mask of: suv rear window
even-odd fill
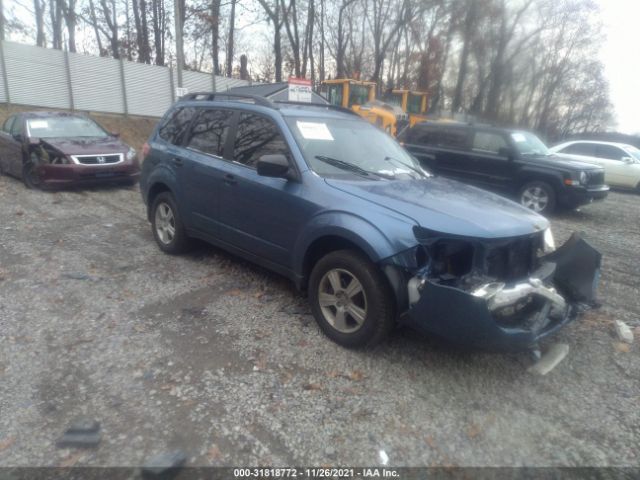
[[[241,113],[238,123],[237,131],[234,143],[233,160],[248,166],[255,168],[258,160],[262,155],[278,154],[289,155],[289,150],[285,141],[276,125],[269,119],[259,115]]]
[[[229,125],[233,112],[229,110],[219,109],[208,109],[199,111],[191,129],[186,145],[189,147],[204,153],[223,157],[225,145],[229,129]]]
[[[160,127],[158,133],[161,138],[168,142],[176,145],[180,143],[183,136],[187,129],[196,109],[192,107],[175,109],[167,118],[165,122]]]
[[[419,145],[424,145],[458,149],[468,149],[469,145],[469,141],[466,129],[462,128],[453,128],[425,126],[417,126],[408,130],[405,139],[405,143]]]

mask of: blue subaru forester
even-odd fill
[[[326,335],[341,345],[352,347],[371,345],[381,340],[398,321],[459,343],[493,349],[523,349],[536,347],[539,340],[562,327],[593,301],[602,256],[577,235],[556,250],[547,219],[523,207],[483,190],[432,175],[386,133],[347,110],[325,105],[275,103],[260,97],[205,93],[187,95],[169,109],[143,149],[145,157],[140,185],[154,236],[161,250],[174,254],[187,250],[191,238],[200,238],[290,278],[308,296],[315,319]]]

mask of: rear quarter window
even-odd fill
[[[195,108],[191,107],[185,107],[183,108],[179,108],[170,113],[158,130],[159,137],[168,142],[176,145],[180,144],[183,138],[195,113]]]

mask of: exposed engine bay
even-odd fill
[[[72,164],[73,162],[65,155],[42,140],[41,139],[38,143],[30,145],[30,149],[29,160],[35,165],[53,165]]]
[[[517,331],[528,335],[533,342],[541,334],[575,317],[580,311],[593,305],[601,258],[600,254],[575,233],[562,247],[556,250],[549,230],[514,238],[494,239],[483,239],[448,236],[417,227],[413,230],[420,244],[415,248],[385,260],[382,268],[393,265],[402,269],[407,292],[405,306],[411,323],[451,335],[447,328],[457,323],[451,317],[457,313],[476,325],[465,327],[461,325],[454,328],[465,328],[467,332],[476,329],[479,317],[491,322],[493,327],[507,334]]]

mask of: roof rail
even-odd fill
[[[264,97],[255,95],[223,92],[192,92],[194,93],[189,93],[179,98],[178,101],[185,101],[200,100],[211,101],[218,100],[217,96],[224,100],[226,96],[226,100],[231,99],[231,100],[238,99],[246,99],[253,100],[256,105],[258,105],[270,108],[277,109],[277,106],[271,101]]]
[[[290,105],[303,106],[307,106],[325,108],[332,110],[337,111],[348,114],[359,116],[357,113],[350,109],[330,104],[329,103],[325,104],[314,103],[308,102],[294,101],[276,100],[275,103],[279,104]]]

